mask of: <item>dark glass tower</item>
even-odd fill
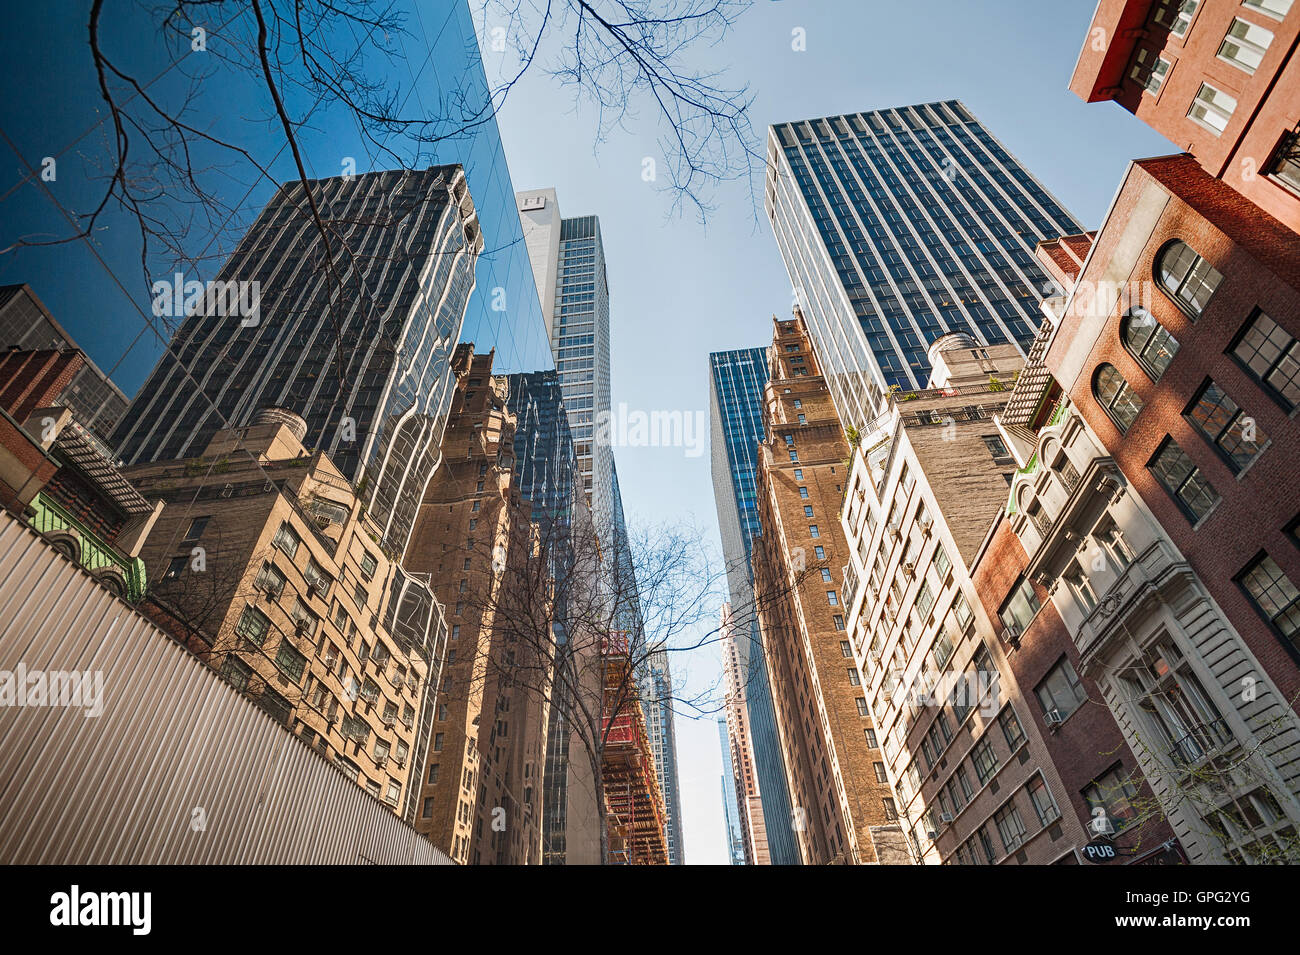
[[[217,282],[238,283],[240,308],[218,308],[210,298],[187,308],[178,331],[114,433],[119,455],[129,464],[197,456],[218,429],[248,422],[258,409],[280,406],[307,420],[306,446],[327,451],[383,527],[386,547],[404,549],[424,489],[437,464],[454,382],[448,365],[474,284],[476,258],[483,244],[462,167],[451,165],[290,183],[277,192],[218,274]],[[308,188],[327,227],[328,242],[314,222],[307,199]]]
[[[763,391],[767,381],[766,350],[759,347],[710,354],[711,460],[715,496],[732,608],[737,624],[737,645],[746,679],[746,694],[756,773],[772,864],[800,864],[800,858],[792,827],[791,805],[777,730],[768,674],[753,612],[753,580],[750,560],[752,538],[761,533],[757,504],[756,483],[758,445],[763,437]]]
[[[863,430],[881,409],[885,390],[925,388],[929,374],[928,345],[946,333],[961,332],[985,344],[1015,342],[1027,351],[1041,319],[1039,303],[1054,287],[1032,257],[1038,241],[1084,230],[959,101],[948,101],[773,125],[769,130],[765,205],[801,309],[843,423]]]

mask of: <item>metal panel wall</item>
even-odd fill
[[[85,706],[0,705],[0,863],[171,864],[452,864],[445,854],[139,614],[113,596],[9,514],[0,511],[0,678],[13,686],[17,671],[102,672],[102,713],[90,717]]]

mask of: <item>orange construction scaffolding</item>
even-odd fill
[[[602,770],[609,838],[609,861],[618,864],[664,865],[668,863],[665,830],[665,812],[635,678],[630,671],[628,635],[615,631],[603,642],[604,688],[602,729],[605,735]]]

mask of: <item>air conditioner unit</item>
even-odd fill
[[[915,565],[911,562],[904,562],[901,566],[902,571],[906,576],[911,577],[915,574]]]
[[[939,812],[939,821],[944,824],[951,824],[954,818],[951,812]]]
[[[1003,642],[1009,645],[1016,646],[1022,634],[1021,629],[1018,625],[1010,625],[1003,628],[1000,635]]]
[[[382,716],[382,722],[387,726],[391,726],[395,724],[396,720],[396,716]]]
[[[318,585],[313,582],[309,582],[304,593],[308,599],[313,599],[319,596],[319,592]]]
[[[376,768],[381,769],[386,768],[387,762],[387,757],[376,757],[375,762]]]
[[[918,525],[922,533],[927,536],[931,533],[933,522],[931,518],[926,518],[918,521]]]
[[[1058,726],[1064,722],[1064,718],[1058,709],[1052,709],[1045,714],[1045,721],[1048,726]]]
[[[224,485],[220,493],[221,498],[228,498],[232,496],[234,490],[233,485],[228,483]]]
[[[309,622],[305,619],[296,619],[294,625],[295,633],[301,635],[307,632],[309,628]]]
[[[398,769],[404,768],[405,762],[405,758],[396,758],[394,761]]]

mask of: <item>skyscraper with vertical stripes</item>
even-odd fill
[[[799,864],[800,858],[791,825],[791,807],[766,666],[756,624],[751,565],[751,539],[762,531],[758,517],[756,487],[758,443],[763,437],[763,392],[767,379],[766,351],[762,348],[749,348],[710,354],[711,465],[737,650],[754,753],[755,777],[765,820],[767,843],[772,864]]]
[[[475,281],[475,265],[483,242],[462,166],[447,165],[287,183],[278,190],[218,273],[217,282],[244,290],[240,305],[257,304],[255,314],[238,313],[209,295],[191,302],[188,283],[183,284],[187,305],[178,331],[113,433],[118,454],[129,464],[198,456],[219,429],[246,424],[261,409],[280,406],[306,420],[305,446],[324,451],[352,483],[383,530],[384,546],[403,551],[426,486],[436,466],[455,383],[449,367]],[[318,228],[308,204],[309,191],[325,230]]]
[[[1047,191],[959,101],[946,101],[772,125],[769,129],[765,207],[843,425],[863,429],[881,409],[886,390],[925,388],[929,373],[928,346],[944,334],[958,331],[986,344],[1014,342],[1026,351],[1040,322],[1039,301],[1056,290],[1032,256],[1038,241],[1083,231],[1081,227]]]

